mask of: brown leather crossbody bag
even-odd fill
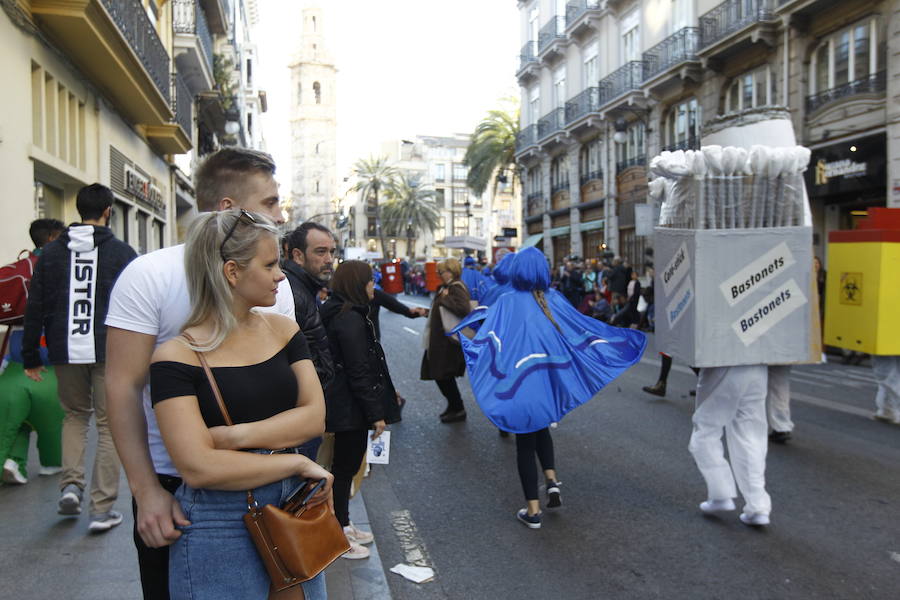
[[[343,554],[351,548],[340,524],[325,502],[310,507],[302,498],[293,501],[280,508],[273,505],[258,506],[251,490],[247,490],[248,512],[242,518],[270,577],[273,591],[278,592],[312,579]],[[196,352],[203,368],[226,424],[233,425],[214,376],[202,353]]]

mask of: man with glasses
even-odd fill
[[[163,444],[150,403],[149,389],[145,384],[152,354],[156,346],[179,334],[189,314],[190,304],[184,266],[184,245],[178,245],[156,251],[138,258],[122,274],[113,291],[107,320],[108,332],[107,395],[112,433],[132,491],[135,520],[134,540],[137,548],[144,599],[168,598],[168,546],[181,535],[177,527],[189,524],[173,494],[182,481]],[[247,149],[226,148],[210,155],[194,174],[198,207],[203,211],[219,211],[239,208],[268,216],[278,224],[285,223],[279,204],[278,186],[274,179],[275,165],[268,154]],[[275,306],[269,309],[294,318],[294,306],[289,283],[284,279],[279,285]]]

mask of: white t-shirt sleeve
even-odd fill
[[[279,284],[276,296],[276,303],[272,310],[278,313],[286,316],[293,320],[296,320],[294,299],[290,283],[286,277]]]
[[[158,335],[160,330],[160,308],[159,291],[163,284],[160,280],[162,274],[152,268],[152,263],[145,255],[134,260],[123,270],[115,284],[111,294],[105,325],[148,335]]]

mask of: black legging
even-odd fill
[[[353,477],[360,469],[367,445],[367,430],[354,430],[334,433],[334,445],[332,466],[331,471],[334,476],[333,487],[333,493],[335,513],[338,520],[343,527],[349,525],[349,508],[350,493]]]
[[[543,470],[555,469],[553,442],[548,427],[536,432],[516,435],[517,465],[520,479],[526,500],[538,500],[538,479],[533,455],[537,454]]]
[[[464,409],[463,401],[455,379],[455,378],[436,380],[437,385],[444,396],[447,400],[448,404],[447,409],[449,411],[457,412]]]

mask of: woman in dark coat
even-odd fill
[[[451,258],[440,262],[437,266],[437,271],[443,283],[436,292],[430,312],[430,317],[424,333],[426,346],[422,361],[420,379],[425,380],[434,380],[447,401],[447,407],[439,418],[444,424],[466,420],[466,411],[455,379],[465,374],[465,363],[460,344],[445,334],[440,308],[442,307],[460,319],[466,316],[471,310],[471,306],[469,290],[460,279],[462,271],[459,261]]]
[[[335,376],[326,393],[326,431],[334,433],[334,449],[332,465],[335,513],[351,545],[351,550],[343,557],[354,559],[368,558],[369,550],[362,545],[373,542],[373,534],[357,529],[349,520],[348,509],[352,479],[359,469],[366,451],[368,429],[374,430],[373,439],[378,438],[387,424],[399,421],[399,409],[383,351],[368,317],[369,303],[375,294],[372,270],[365,262],[352,260],[341,263],[331,279],[332,296],[321,308],[322,319],[325,325],[335,369]]]

